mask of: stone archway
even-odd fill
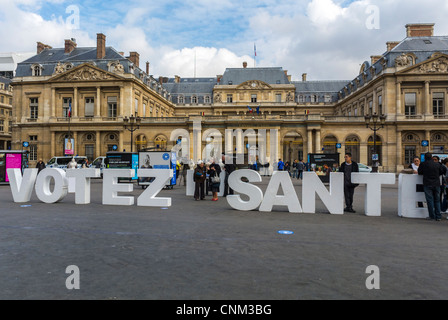
[[[338,142],[337,138],[333,135],[327,135],[323,140],[323,149],[324,153],[331,154],[335,154],[338,152],[337,149],[336,144],[337,146]]]
[[[345,140],[345,153],[351,153],[352,155],[352,160],[356,162],[360,162],[360,138],[356,135],[353,134],[348,136]]]
[[[298,160],[303,159],[304,155],[303,150],[303,138],[299,132],[293,131],[289,131],[284,135],[282,140],[283,142],[283,161],[292,164],[294,160]]]

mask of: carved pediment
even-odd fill
[[[57,75],[50,81],[66,82],[81,81],[94,81],[115,80],[120,80],[122,79],[110,73],[96,67],[87,63]]]
[[[238,86],[237,89],[250,90],[261,90],[272,89],[272,87],[268,84],[262,81],[256,80],[251,80],[243,83]]]
[[[448,55],[438,55],[426,61],[420,63],[412,67],[406,69],[402,71],[402,73],[413,74],[417,74],[440,73],[448,73]]]

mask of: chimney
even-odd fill
[[[430,23],[432,24],[408,24],[406,25],[407,37],[430,37],[434,35],[434,23]]]
[[[302,81],[305,82],[307,81],[307,73],[303,73],[302,76]]]
[[[247,68],[247,63],[245,60],[243,63],[243,68]]]
[[[140,57],[139,53],[135,52],[130,52],[130,55],[129,60],[137,67],[139,67],[139,55]]]
[[[371,56],[371,65],[375,64],[378,60],[382,58],[382,55],[374,55],[376,56]]]
[[[52,47],[41,42],[37,42],[37,54],[39,54],[46,49],[52,49]]]
[[[175,76],[175,83],[180,83],[181,79],[180,76],[176,75]]]
[[[77,45],[73,38],[71,39],[66,39],[65,42],[65,51],[63,51],[67,54],[70,53],[75,49]]]
[[[221,82],[223,75],[217,75],[217,80],[218,84]]]
[[[387,48],[387,52],[391,51],[394,48],[401,42],[399,41],[390,41],[386,43]]]
[[[120,55],[124,57],[124,54],[126,53],[122,52],[119,52]]]
[[[149,70],[150,64],[147,60],[146,65],[146,74],[150,75],[149,74]]]
[[[106,53],[106,37],[104,34],[100,33],[98,33],[97,36],[97,59],[102,59],[105,57]]]

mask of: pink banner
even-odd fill
[[[17,168],[21,169],[22,158],[22,154],[6,154],[6,169],[13,168]],[[6,171],[6,177],[6,182],[9,182],[9,179]]]

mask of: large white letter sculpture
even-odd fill
[[[417,185],[423,185],[423,176],[419,175],[409,174],[400,174],[399,177],[398,202],[398,215],[402,217],[409,218],[424,218],[429,217],[429,213],[427,208],[420,207],[422,208],[417,207],[417,202],[426,202],[424,192],[417,192]]]
[[[303,204],[303,211],[306,213],[316,213],[315,204],[315,195],[317,194],[331,214],[343,214],[344,198],[343,189],[344,177],[343,173],[330,173],[330,191],[327,190],[325,186],[315,172],[304,172],[303,175],[302,200]]]
[[[395,184],[395,174],[391,173],[372,173],[368,174],[362,173],[352,173],[352,182],[355,183],[366,184],[365,201],[365,216],[381,216],[381,188],[382,184]]]
[[[290,213],[302,213],[302,209],[300,203],[288,172],[275,171],[273,175],[265,193],[265,196],[259,209],[259,211],[266,212],[271,212],[274,205],[279,206],[287,206]],[[280,186],[281,186],[284,194],[283,196],[277,194]]]
[[[26,169],[24,172],[23,177],[20,169],[7,169],[8,177],[9,177],[11,190],[13,197],[14,202],[19,203],[25,203],[30,201],[32,193],[33,187],[34,187],[38,172],[38,169],[32,168],[34,169]]]
[[[118,196],[118,192],[133,192],[133,184],[118,184],[118,178],[132,178],[135,174],[135,170],[129,169],[103,169],[103,205],[121,205],[130,206],[134,204],[134,197],[128,197]]]
[[[68,191],[68,182],[65,171],[61,169],[55,168],[49,168],[41,171],[38,176],[36,181],[35,188],[36,194],[39,200],[45,203],[55,203],[60,201],[67,195]],[[50,189],[50,184],[53,179],[54,183],[54,189],[52,193]]]
[[[99,178],[101,174],[99,169],[81,169],[83,170],[75,169],[68,169],[66,172],[67,178],[75,178],[75,204],[89,204],[91,196],[91,190],[90,186],[91,178]]]
[[[263,193],[261,189],[254,185],[250,184],[252,182],[261,182],[262,179],[258,172],[251,170],[244,169],[235,171],[230,175],[228,179],[229,187],[233,189],[235,192],[243,194],[249,196],[249,201],[243,201],[239,195],[228,195],[227,198],[228,204],[233,208],[237,210],[246,211],[250,211],[256,209],[261,203],[263,199]],[[249,183],[246,183],[241,180],[244,177],[249,180]]]
[[[167,170],[142,169],[138,171],[138,177],[150,177],[155,179],[139,197],[137,200],[137,205],[140,206],[163,207],[171,207],[171,198],[166,198],[156,197],[161,190],[168,184],[170,180],[173,176],[173,169]]]

